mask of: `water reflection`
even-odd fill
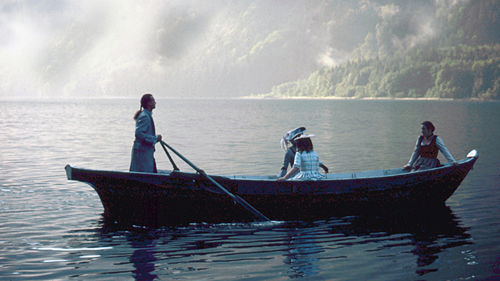
[[[349,254],[343,255],[347,251],[340,251],[336,252],[335,248],[348,248],[347,253],[359,251],[358,248],[363,249],[365,255],[369,252],[391,252],[392,248],[405,254],[411,253],[416,256],[416,275],[421,276],[431,272],[438,271],[438,267],[432,267],[442,251],[472,243],[466,227],[460,227],[459,220],[445,204],[431,209],[416,209],[382,212],[349,217],[337,218],[327,221],[309,223],[299,222],[287,223],[288,253],[284,254],[284,263],[290,266],[290,278],[310,276],[318,274],[321,270],[319,264],[332,258],[349,258]],[[368,251],[361,246],[370,243],[375,243],[376,248]],[[413,247],[410,251],[404,250],[409,246]],[[325,227],[329,235],[323,234]],[[380,254],[378,258],[383,258],[385,254]]]
[[[103,216],[103,220],[101,221],[102,227],[97,230],[101,243],[105,243],[111,245],[121,244],[120,246],[128,246],[124,244],[127,243],[131,250],[129,250],[125,247],[126,251],[116,250],[119,257],[127,259],[134,269],[127,274],[136,280],[153,280],[159,277],[156,271],[156,263],[158,260],[157,256],[158,250],[157,244],[161,240],[163,236],[161,231],[157,229],[152,229],[127,225],[116,224],[107,220]]]
[[[310,276],[318,274],[318,259],[315,254],[323,251],[317,242],[314,233],[309,229],[291,229],[288,233],[289,240],[287,242],[289,249],[288,248],[289,253],[285,254],[285,258],[284,263],[289,265],[292,273],[288,276],[291,278]]]
[[[130,257],[130,261],[133,265],[136,270],[132,270],[133,276],[136,280],[153,280],[159,276],[153,273],[155,270],[155,262],[157,259],[154,254],[155,254],[155,248],[156,238],[151,236],[151,232],[146,232],[132,233],[134,232],[127,234],[127,239],[130,243],[132,249],[134,249],[132,254]]]
[[[381,241],[394,236],[395,242],[384,246],[393,248],[408,245],[407,239],[414,248],[411,253],[417,256],[416,264],[419,269],[415,272],[420,276],[433,271],[437,271],[437,268],[422,268],[432,265],[439,257],[439,255],[443,250],[468,244],[473,244],[470,240],[470,234],[466,233],[469,228],[459,226],[459,220],[452,212],[450,208],[443,204],[430,209],[419,209],[401,210],[396,212],[366,215],[346,219],[350,224],[333,224],[329,233],[336,234],[341,233],[347,236],[360,236],[369,238],[371,242]],[[405,239],[397,243],[402,238],[397,234],[405,234]],[[377,238],[373,240],[373,234],[376,234]],[[359,243],[365,243],[362,239]],[[347,245],[353,246],[347,242]]]
[[[133,267],[129,274],[137,280],[148,280],[161,279],[164,275],[180,274],[187,278],[200,276],[195,274],[215,274],[224,268],[239,268],[242,264],[250,264],[256,261],[268,261],[279,260],[287,269],[278,269],[291,279],[305,277],[318,276],[346,264],[352,264],[354,269],[359,257],[378,259],[383,263],[395,258],[394,252],[399,257],[415,256],[415,275],[420,276],[439,270],[437,261],[444,250],[472,243],[466,227],[461,227],[459,220],[447,206],[443,205],[429,210],[410,210],[334,218],[327,221],[305,222],[289,222],[266,226],[251,224],[197,224],[179,227],[174,226],[158,229],[124,226],[103,222],[100,235],[108,243],[121,237],[123,243],[128,244],[129,251],[121,252]],[[274,273],[275,268],[263,266],[265,271]]]

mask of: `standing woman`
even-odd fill
[[[155,149],[154,145],[162,139],[162,135],[156,135],[154,123],[152,116],[152,110],[157,106],[154,97],[150,94],[144,94],[141,99],[141,105],[140,110],[137,111],[134,116],[134,120],[136,120],[135,133],[135,140],[133,145],[130,169],[131,172],[141,172],[156,173],[157,171],[154,155]]]
[[[437,159],[438,152],[441,151],[450,164],[457,166],[458,164],[453,157],[446,147],[444,143],[440,137],[433,134],[435,129],[434,125],[430,121],[426,121],[421,124],[421,130],[422,134],[418,137],[416,145],[413,153],[408,164],[403,167],[404,171],[405,170],[411,169],[412,172],[416,171],[429,169],[441,166],[439,159]]]
[[[278,181],[288,180],[286,179],[292,178],[292,180],[320,180],[323,176],[319,172],[320,163],[318,154],[313,150],[313,145],[311,139],[315,135],[304,135],[304,134],[294,139],[297,146],[297,152],[295,156],[293,167],[284,177],[278,178]],[[298,174],[294,175],[297,171],[301,171]]]

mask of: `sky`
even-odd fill
[[[410,48],[439,34],[439,24],[434,17],[436,9],[447,9],[467,1],[427,0],[418,1],[350,0],[205,0],[201,1],[181,0],[158,1],[134,0],[2,0],[0,6],[0,98],[89,97],[137,97],[149,91],[159,98],[215,98],[238,97],[271,92],[273,86],[305,78],[318,69],[338,65],[352,58],[353,51],[362,46],[390,52],[397,48]]]

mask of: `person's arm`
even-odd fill
[[[438,135],[436,138],[436,145],[443,154],[448,161],[449,164],[458,165],[458,164],[453,157],[447,148],[442,140]]]
[[[283,181],[288,179],[293,176],[296,172],[300,170],[301,160],[301,156],[299,152],[295,153],[294,164],[291,170],[283,177],[278,178],[278,181]]]
[[[288,179],[296,173],[296,172],[300,169],[294,166],[287,174],[283,177],[278,178],[278,181],[283,181]]]
[[[286,175],[287,169],[283,169],[283,167],[278,174],[277,177],[278,178],[280,178]]]
[[[143,114],[138,117],[136,124],[135,135],[142,143],[144,141],[153,145],[159,140],[159,137],[155,135],[149,134],[147,132],[148,129],[151,125],[151,121],[147,115]]]
[[[319,165],[325,172],[325,174],[328,174],[329,173],[329,169],[321,162],[320,161]]]
[[[280,171],[278,175],[278,179],[279,178],[283,177],[286,173],[289,165],[292,163],[293,163],[294,155],[290,148],[286,151],[284,158],[283,164]]]
[[[405,169],[411,167],[416,160],[419,155],[420,146],[421,138],[422,140],[421,136],[419,136],[416,143],[414,150],[408,163],[408,164],[403,167]]]

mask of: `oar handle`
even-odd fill
[[[234,200],[256,216],[266,221],[270,221],[270,219],[265,216],[245,201],[240,197],[236,195],[234,195],[228,191],[204,172],[204,171],[200,169],[192,163],[182,155],[166,143],[165,142],[161,140],[160,143],[168,148],[184,161],[194,169],[201,175],[208,179],[209,180],[221,190],[226,194],[232,198]]]
[[[179,168],[178,168],[168,152],[168,151],[165,146],[163,141],[160,141],[160,143],[168,158],[172,165],[174,170],[177,171],[179,171]]]
[[[202,174],[202,173],[206,175],[203,170],[202,170],[197,167],[187,159],[174,149],[162,140],[160,142],[162,145],[167,147],[173,152],[180,158],[184,161],[199,173]]]

